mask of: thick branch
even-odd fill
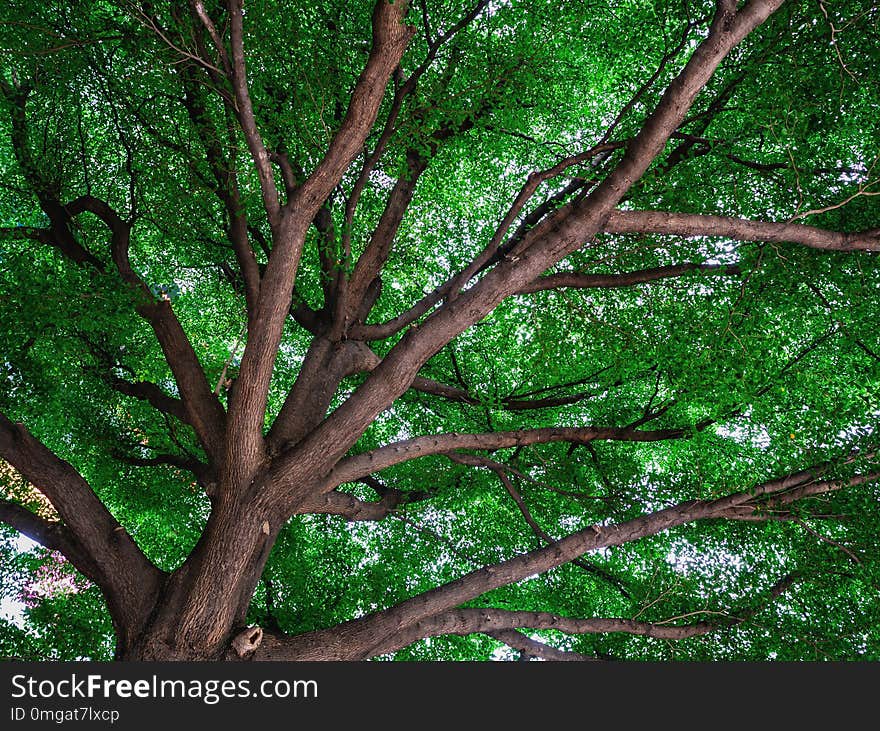
[[[0,500],[0,520],[34,541],[51,550],[57,551],[63,555],[84,575],[91,580],[97,582],[101,572],[70,531],[61,522],[44,519],[16,503],[6,500]]]
[[[339,515],[350,521],[378,521],[387,517],[405,498],[405,493],[395,490],[388,490],[379,501],[367,501],[361,500],[350,494],[336,491],[332,491],[316,497],[314,501],[302,507],[304,512],[322,514]]]
[[[583,444],[596,440],[613,440],[637,442],[648,442],[681,438],[686,432],[674,429],[650,431],[642,431],[603,427],[557,427],[486,433],[449,433],[417,437],[392,444],[341,460],[329,475],[324,486],[326,490],[400,463],[421,457],[449,452],[460,449],[496,450],[511,447],[554,442],[566,442]]]
[[[605,526],[593,525],[566,537],[554,544],[469,573],[458,579],[407,600],[393,607],[327,630],[322,630],[290,639],[282,653],[295,653],[298,659],[311,659],[311,653],[328,652],[336,659],[358,659],[371,656],[375,652],[391,651],[381,638],[396,638],[420,622],[430,622],[430,618],[445,614],[493,589],[515,583],[533,575],[543,573],[592,551],[621,545],[653,535],[690,522],[722,516],[736,507],[749,504],[763,497],[810,485],[823,485],[826,491],[834,487],[862,484],[880,479],[880,474],[862,475],[841,481],[816,481],[816,474],[827,470],[827,465],[813,470],[803,470],[715,500],[695,500],[682,502],[668,508],[618,524]],[[266,647],[267,659],[281,658],[283,654],[272,656],[273,650],[271,645]],[[378,639],[364,652],[364,637]]]
[[[294,283],[307,228],[362,146],[375,121],[391,73],[398,64],[413,31],[402,24],[409,3],[402,1],[391,3],[386,0],[377,0],[373,17],[373,44],[368,61],[355,86],[347,113],[323,160],[285,206],[272,251],[263,277],[257,311],[250,320],[247,343],[242,359],[235,393],[229,411],[229,433],[235,435],[228,445],[225,483],[236,490],[250,483],[265,455],[265,445],[262,434],[270,381],[284,326],[289,312]]]
[[[110,513],[85,480],[70,464],[62,460],[31,435],[23,425],[12,422],[0,412],[0,455],[48,498],[60,516],[69,535],[80,550],[69,557],[78,559],[90,578],[98,584],[104,592],[114,619],[124,631],[134,631],[145,620],[155,600],[162,574],[144,555],[129,535]],[[80,558],[84,555],[88,557],[84,564]]]
[[[279,468],[286,470],[299,460],[298,453],[322,453],[324,463],[331,464],[345,453],[379,413],[407,390],[423,364],[454,337],[484,317],[504,299],[532,281],[553,264],[594,237],[634,182],[641,177],[683,119],[698,93],[728,53],[781,4],[782,0],[752,0],[738,13],[721,12],[716,16],[706,40],[698,46],[682,72],[674,79],[614,170],[583,200],[568,204],[530,231],[508,256],[469,289],[444,305],[417,328],[410,328],[359,388],[292,452],[280,460]],[[285,497],[293,503],[302,475],[286,485],[289,491]]]
[[[129,258],[130,224],[122,220],[106,202],[89,195],[78,197],[66,207],[72,216],[88,210],[99,218],[111,229],[111,252],[113,260],[123,280],[138,291],[144,301],[137,306],[137,311],[152,327],[176,382],[188,415],[187,422],[191,424],[204,448],[212,458],[217,458],[221,453],[225,428],[225,414],[207,379],[194,349],[168,301],[155,299],[147,286],[131,266]]]
[[[789,242],[821,250],[842,251],[880,251],[880,229],[848,233],[836,232],[799,224],[756,221],[719,216],[653,211],[618,211],[611,214],[602,229],[607,233],[661,234],[685,237],[721,237],[743,241]]]
[[[566,617],[545,612],[514,611],[499,609],[468,608],[452,610],[426,619],[389,638],[388,643],[370,649],[370,655],[386,653],[406,646],[420,639],[445,634],[464,635],[480,632],[491,634],[521,628],[559,631],[571,634],[593,634],[622,633],[668,640],[682,640],[707,634],[718,629],[743,623],[753,616],[765,606],[767,602],[760,602],[739,612],[726,614],[719,620],[682,624],[650,622],[621,618],[591,618],[583,619]],[[798,580],[794,574],[788,574],[776,583],[768,592],[768,600],[775,600],[791,587]]]
[[[298,200],[309,209],[320,206],[338,182],[344,172],[360,151],[374,123],[388,82],[414,32],[414,28],[403,24],[410,3],[402,0],[393,3],[385,0],[377,0],[373,15],[372,47],[368,61],[356,84],[347,112],[339,129],[333,139],[323,160],[301,187]]]

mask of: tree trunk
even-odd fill
[[[236,659],[246,656],[248,643],[245,623],[248,606],[282,522],[258,498],[248,505],[242,501],[216,504],[200,540],[186,562],[169,576],[155,599],[154,610],[142,630],[126,645],[117,648],[117,659],[151,661],[174,660],[190,661]],[[243,632],[243,638],[233,646],[233,640]]]

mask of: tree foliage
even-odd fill
[[[16,2],[0,16],[0,293],[0,555],[0,592],[27,600],[23,619],[1,621],[0,654],[29,658],[260,659],[833,659],[880,659],[880,512],[876,425],[880,410],[880,184],[880,6],[847,0],[660,1],[439,0],[356,2]],[[19,532],[45,547],[22,552]]]

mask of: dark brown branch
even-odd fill
[[[345,170],[360,151],[375,121],[386,86],[414,32],[414,27],[403,25],[409,3],[403,0],[392,3],[387,0],[377,0],[374,8],[372,46],[368,61],[355,86],[347,112],[322,161],[300,188],[298,200],[308,208],[320,206],[337,184]]]
[[[607,233],[659,234],[686,237],[720,237],[744,241],[790,242],[821,250],[842,251],[880,251],[880,229],[847,233],[830,231],[800,224],[754,221],[720,216],[654,211],[625,211],[619,210],[612,213],[602,228]]]
[[[351,304],[347,308],[347,316],[352,317],[356,315],[371,283],[379,274],[387,258],[406,211],[411,203],[419,177],[427,167],[428,160],[411,152],[408,158],[407,172],[398,179],[389,195],[385,208],[363,254],[359,258],[348,287],[348,295]]]
[[[114,456],[121,461],[131,465],[140,467],[169,466],[191,472],[201,486],[207,488],[210,495],[210,485],[214,480],[208,465],[192,456],[182,456],[174,454],[155,454],[150,457],[138,457],[116,452]]]
[[[520,652],[527,657],[535,657],[551,661],[599,661],[601,658],[571,651],[565,651],[537,641],[514,629],[487,631],[486,633],[492,638]]]
[[[114,390],[125,395],[147,402],[159,411],[171,415],[185,423],[189,423],[189,417],[182,401],[167,395],[160,387],[153,383],[144,381],[131,382],[115,376],[110,375],[107,380],[110,387]]]
[[[365,67],[355,85],[347,112],[323,159],[286,204],[277,231],[273,231],[273,248],[263,275],[257,310],[251,319],[246,346],[241,361],[237,383],[229,408],[229,433],[235,436],[227,446],[223,480],[230,490],[242,489],[251,482],[266,455],[263,431],[270,383],[285,323],[289,313],[295,279],[308,227],[363,145],[375,121],[390,76],[399,62],[412,34],[412,29],[402,24],[409,3],[377,0],[373,15],[373,45]]]
[[[461,449],[493,450],[542,443],[558,442],[585,443],[595,440],[614,440],[638,442],[647,442],[681,438],[686,432],[674,429],[651,431],[641,431],[602,427],[559,427],[553,428],[525,429],[514,431],[469,434],[465,433],[450,433],[412,438],[341,460],[329,475],[324,487],[327,490],[397,464],[421,457],[445,453]]]
[[[665,69],[668,63],[674,59],[684,49],[688,38],[695,25],[693,22],[688,22],[678,44],[671,50],[665,53],[652,75],[644,82],[616,116],[600,140],[600,144],[608,141],[616,128],[625,117],[635,106],[645,93],[653,86]]]
[[[653,535],[690,522],[720,517],[741,506],[752,504],[764,497],[812,487],[817,491],[827,491],[880,480],[880,474],[859,475],[844,481],[817,481],[816,475],[828,470],[828,464],[813,469],[800,471],[714,500],[690,500],[619,524],[591,526],[565,537],[556,543],[469,573],[456,580],[411,598],[395,606],[333,628],[289,639],[285,652],[294,653],[298,659],[310,659],[312,650],[324,651],[332,640],[340,659],[359,659],[400,647],[397,638],[406,639],[405,645],[424,636],[421,630],[405,635],[415,625],[429,626],[433,618],[453,611],[461,605],[493,589],[515,583],[533,575],[543,573],[592,551],[621,545]],[[364,652],[363,637],[377,638],[394,638],[392,647],[388,647],[379,639]],[[681,632],[681,627],[668,627],[661,632]]]
[[[720,619],[684,624],[671,624],[672,620],[651,622],[622,618],[572,618],[546,612],[520,611],[491,608],[454,608],[428,616],[405,626],[383,625],[384,635],[365,634],[366,626],[373,617],[391,614],[394,609],[343,625],[338,629],[353,629],[352,635],[346,638],[344,630],[336,637],[339,659],[363,659],[395,651],[424,638],[450,634],[464,636],[478,632],[489,634],[504,633],[502,641],[517,640],[508,633],[516,629],[554,630],[571,634],[596,634],[621,633],[675,641],[701,636],[717,630],[738,625],[747,621],[793,586],[799,578],[795,573],[783,577],[768,590],[766,599],[738,612],[718,612]],[[259,660],[301,659],[318,637],[325,637],[338,628],[334,628],[299,637],[271,636],[258,655]]]
[[[548,169],[530,174],[528,178],[490,241],[481,253],[463,270],[439,285],[405,312],[386,322],[372,325],[366,325],[352,329],[351,336],[358,339],[375,340],[390,337],[428,313],[437,304],[463,287],[475,276],[489,266],[489,262],[497,262],[500,258],[497,253],[507,233],[520,214],[525,205],[535,193],[541,184],[558,176],[569,168],[591,159],[601,154],[616,150],[625,146],[626,142],[616,142],[596,146],[584,152],[566,158]]]
[[[217,458],[222,451],[225,428],[225,414],[207,379],[194,349],[168,301],[155,299],[146,284],[132,268],[129,260],[130,224],[122,220],[107,203],[92,196],[80,196],[66,207],[73,217],[85,211],[91,212],[103,221],[111,231],[111,252],[114,263],[124,281],[138,291],[144,302],[136,307],[137,312],[150,323],[177,384],[188,417],[186,421],[193,426],[202,445],[212,458]]]
[[[58,198],[58,186],[53,182],[46,179],[37,164],[30,147],[26,114],[26,104],[32,87],[28,84],[11,85],[4,80],[0,80],[0,90],[9,103],[11,122],[11,137],[13,152],[25,179],[39,201],[40,207],[49,219],[50,225],[47,229],[30,229],[31,235],[27,238],[32,238],[56,247],[62,254],[75,263],[91,265],[98,271],[104,271],[104,262],[76,240],[69,227],[71,214],[62,206]]]
[[[599,391],[582,391],[562,396],[547,396],[543,398],[529,398],[541,394],[594,382],[596,377],[608,368],[604,368],[589,377],[538,389],[530,392],[518,394],[514,393],[501,399],[498,403],[498,408],[508,411],[525,411],[560,407],[574,404],[601,394],[609,388],[622,385],[623,381],[619,380]],[[411,390],[430,394],[449,400],[472,405],[482,405],[479,399],[471,395],[466,388],[460,388],[417,375],[411,385]],[[379,362],[378,356],[374,363],[363,370],[372,370]],[[453,357],[453,363],[457,371],[457,365]]]
[[[207,110],[199,83],[191,69],[184,67],[180,71],[185,93],[183,103],[205,151],[205,156],[215,181],[214,191],[225,207],[230,224],[227,235],[232,244],[243,280],[247,310],[249,314],[255,311],[260,285],[260,273],[256,258],[248,237],[250,230],[245,209],[241,202],[237,175],[232,164],[225,155],[219,141],[220,136]],[[199,7],[202,3],[195,3],[195,8]]]
[[[540,277],[518,291],[522,294],[560,288],[606,288],[627,287],[668,278],[677,278],[694,271],[715,273],[725,275],[739,275],[742,271],[738,265],[687,263],[683,264],[664,266],[618,274],[587,274],[576,272],[565,272]]]
[[[556,539],[542,529],[532,515],[521,495],[514,485],[508,474],[509,472],[521,477],[526,477],[522,473],[505,464],[486,458],[460,453],[446,453],[445,456],[454,462],[461,464],[486,467],[495,473],[508,493],[511,497],[528,525],[539,541],[549,545],[556,543]],[[626,598],[631,598],[631,594],[622,581],[599,567],[582,559],[575,559],[572,564],[585,571],[609,583]]]
[[[475,7],[435,41],[429,41],[428,53],[425,58],[406,80],[396,90],[380,136],[372,152],[365,160],[358,177],[346,202],[344,218],[346,231],[344,236],[349,237],[355,211],[370,174],[382,156],[395,130],[395,125],[404,102],[416,89],[421,76],[430,68],[442,47],[452,39],[461,30],[469,25],[488,3],[488,0],[479,0]]]
[[[19,471],[23,477],[47,497],[61,518],[76,547],[70,558],[78,560],[89,577],[102,588],[119,631],[136,631],[148,617],[163,575],[144,555],[123,527],[117,522],[81,475],[68,463],[61,459],[31,435],[23,425],[12,422],[0,412],[0,456]],[[83,563],[82,555],[89,556]]]
[[[278,227],[280,212],[278,195],[268,151],[264,144],[257,126],[248,87],[243,39],[243,0],[230,0],[228,4],[231,44],[231,80],[235,95],[237,116],[258,174],[264,207],[273,228]],[[224,48],[220,42],[219,47]]]
[[[506,258],[469,289],[447,302],[418,327],[409,329],[356,391],[298,446],[302,453],[322,453],[329,464],[341,457],[380,412],[406,391],[424,363],[457,335],[487,315],[502,301],[599,233],[608,218],[635,181],[641,178],[683,119],[697,95],[729,52],[780,5],[783,0],[753,0],[734,16],[724,13],[717,14],[706,39],[696,49],[684,69],[671,83],[658,104],[611,173],[583,200],[567,204],[530,231]],[[284,457],[277,466],[284,472],[296,458],[295,453]]]
[[[57,551],[70,561],[78,571],[94,582],[100,577],[100,571],[91,558],[68,529],[61,522],[48,520],[13,502],[6,500],[0,500],[0,522],[5,523],[29,538],[50,550]]]

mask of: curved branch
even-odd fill
[[[624,618],[571,618],[547,612],[509,610],[493,608],[455,608],[432,615],[404,627],[385,627],[387,634],[377,636],[363,632],[355,637],[345,638],[350,645],[333,647],[340,653],[340,659],[364,659],[398,650],[421,639],[443,635],[467,635],[479,632],[495,636],[500,633],[499,640],[506,643],[510,640],[522,642],[509,633],[517,629],[554,630],[571,634],[596,634],[621,633],[675,641],[701,636],[720,629],[744,623],[793,586],[799,578],[796,574],[788,574],[780,579],[768,590],[766,600],[735,613],[721,613],[721,620],[681,624],[641,621]],[[300,637],[289,637],[273,634],[262,644],[256,660],[302,659],[303,643]],[[339,630],[359,626],[366,618],[340,626]],[[325,637],[338,628],[332,628],[312,635]],[[568,659],[560,655],[551,659]],[[576,659],[597,659],[583,656]]]
[[[227,473],[223,482],[235,490],[251,483],[267,450],[262,431],[264,423],[273,368],[290,306],[295,280],[308,226],[361,148],[378,114],[388,80],[401,58],[412,34],[412,28],[402,25],[409,4],[403,0],[392,3],[387,0],[377,0],[373,15],[373,45],[366,66],[356,82],[347,112],[323,159],[283,208],[279,226],[273,233],[273,248],[264,272],[256,312],[251,320],[246,346],[241,361],[236,389],[229,408],[229,433],[236,437],[227,444]]]
[[[203,447],[212,458],[218,458],[222,451],[226,417],[222,406],[214,393],[188,337],[168,301],[156,299],[130,264],[129,253],[131,225],[125,221],[104,201],[90,195],[84,195],[74,200],[66,207],[72,217],[87,211],[101,219],[111,231],[111,252],[114,263],[124,281],[137,290],[145,301],[135,307],[137,312],[151,325],[176,382],[188,417],[185,421],[192,425]]]
[[[449,433],[417,437],[391,444],[341,460],[330,473],[324,485],[324,490],[330,490],[338,485],[416,458],[445,453],[461,449],[496,450],[511,447],[554,442],[565,442],[583,444],[596,440],[613,440],[637,442],[648,442],[682,438],[688,432],[676,429],[645,431],[607,427],[552,427],[544,428],[482,433]],[[278,474],[279,479],[283,479],[283,474]]]
[[[167,395],[161,388],[152,382],[144,381],[131,382],[111,375],[108,379],[108,383],[113,390],[128,396],[145,401],[159,411],[175,417],[185,423],[190,423],[188,413],[182,401]]]
[[[567,536],[556,543],[471,572],[458,579],[413,597],[395,606],[332,628],[286,639],[282,644],[266,645],[267,660],[294,656],[298,659],[361,659],[399,647],[396,637],[411,637],[406,644],[424,635],[412,629],[418,623],[429,627],[433,618],[443,615],[491,590],[518,582],[532,575],[543,573],[592,551],[622,545],[695,521],[720,517],[737,507],[753,504],[761,498],[808,486],[828,490],[868,483],[880,479],[880,473],[858,475],[847,480],[818,480],[817,475],[828,470],[828,465],[796,472],[714,500],[694,500],[682,502],[665,509],[614,525],[594,525]],[[680,632],[681,627],[667,627],[657,632]],[[333,656],[325,657],[328,647]]]
[[[596,235],[635,181],[640,179],[684,118],[697,95],[729,52],[781,5],[782,0],[751,0],[737,13],[718,11],[707,38],[697,47],[682,72],[673,80],[613,171],[584,199],[567,204],[530,231],[508,256],[469,289],[446,303],[417,328],[410,328],[401,338],[355,392],[289,454],[282,456],[275,467],[287,472],[305,454],[320,454],[322,463],[328,467],[346,453],[377,415],[407,390],[423,364],[456,336],[483,318],[505,299]],[[293,505],[302,482],[288,479],[279,492],[278,500]]]
[[[519,294],[533,293],[550,289],[567,288],[583,289],[590,288],[608,288],[627,287],[659,280],[680,277],[687,273],[696,271],[713,273],[723,275],[738,275],[743,272],[738,265],[686,263],[684,264],[664,266],[617,274],[587,274],[575,272],[558,273],[540,277],[520,289]]]
[[[237,172],[224,154],[219,142],[220,136],[206,108],[199,84],[189,67],[183,67],[180,73],[183,81],[184,95],[182,102],[204,148],[207,161],[215,180],[214,191],[225,207],[230,223],[227,233],[237,259],[244,285],[247,308],[249,315],[255,309],[260,287],[260,275],[258,263],[248,237],[249,229],[246,210],[241,203]],[[195,2],[194,6],[201,16],[204,12],[201,2]],[[210,22],[206,15],[203,22]]]
[[[113,617],[122,633],[136,631],[145,622],[155,600],[163,575],[146,557],[126,531],[110,513],[85,480],[70,464],[62,460],[29,433],[23,425],[12,422],[0,412],[0,455],[48,498],[60,516],[67,532],[54,532],[69,546],[75,546],[70,559],[79,561],[89,576],[103,590]],[[39,528],[48,537],[47,526],[39,526],[31,522],[29,528]],[[27,517],[17,513],[14,517],[21,522]],[[84,563],[80,557],[83,553],[89,557]]]

